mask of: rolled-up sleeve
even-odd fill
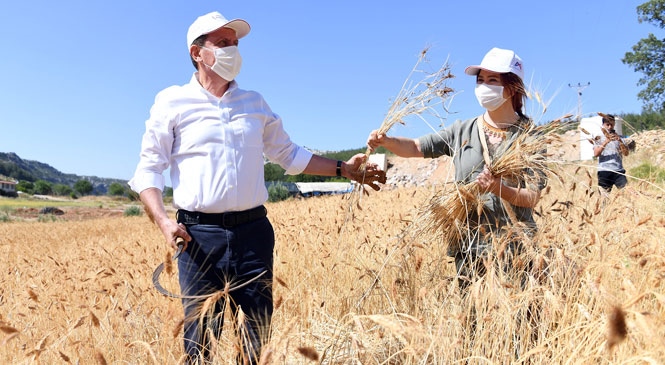
[[[302,173],[309,163],[313,154],[309,151],[291,141],[289,136],[284,129],[281,117],[273,113],[265,102],[263,102],[266,113],[269,117],[265,124],[264,139],[264,152],[266,156],[271,162],[279,164],[285,171],[287,175],[296,175]]]
[[[309,163],[313,155],[311,152],[299,146],[297,146],[296,154],[292,161],[290,165],[285,168],[285,174],[292,175],[296,175],[302,173],[305,169]]]
[[[164,92],[158,94],[150,111],[150,118],[145,122],[146,128],[142,138],[140,159],[136,169],[134,175],[128,184],[133,191],[140,193],[144,190],[154,187],[162,191],[164,190],[165,180],[163,173],[169,166],[170,156],[174,138],[172,130],[172,124],[166,112],[166,108],[163,106]]]

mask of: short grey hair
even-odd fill
[[[207,38],[207,34],[204,34],[195,39],[192,43],[192,45],[196,45],[200,47],[203,47]],[[190,52],[190,57],[191,61],[194,66],[197,71],[198,69],[198,63],[191,57],[191,53]]]

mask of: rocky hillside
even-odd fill
[[[655,166],[665,169],[665,130],[651,130],[638,133],[630,137],[637,142],[635,155],[641,157],[646,161],[648,161]]]
[[[126,181],[117,179],[106,178],[102,178],[94,176],[81,176],[73,174],[66,174],[61,172],[49,165],[41,162],[21,159],[16,153],[0,153],[0,174],[18,180],[24,180],[33,182],[37,180],[44,180],[54,184],[62,184],[72,187],[79,180],[89,180],[93,186],[93,194],[105,195],[111,183],[116,182],[126,185]]]

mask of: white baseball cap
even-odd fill
[[[237,38],[239,39],[247,35],[250,30],[250,26],[244,19],[239,19],[227,20],[223,15],[216,11],[198,17],[190,26],[187,33],[187,45],[188,49],[197,38],[203,35],[208,34],[220,28],[227,27],[236,31]]]
[[[523,64],[521,58],[514,52],[515,51],[497,48],[492,48],[484,57],[480,65],[468,66],[465,70],[466,75],[477,75],[481,69],[499,73],[504,73],[511,72],[523,79],[524,77]]]

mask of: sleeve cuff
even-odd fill
[[[303,148],[299,148],[297,153],[290,166],[286,169],[285,174],[290,175],[296,175],[302,173],[305,169],[309,163],[313,155],[311,152]]]
[[[158,190],[164,191],[165,181],[164,176],[160,174],[152,173],[143,173],[141,174],[136,174],[128,183],[131,189],[136,192],[140,194],[144,190],[154,187],[160,189]]]

